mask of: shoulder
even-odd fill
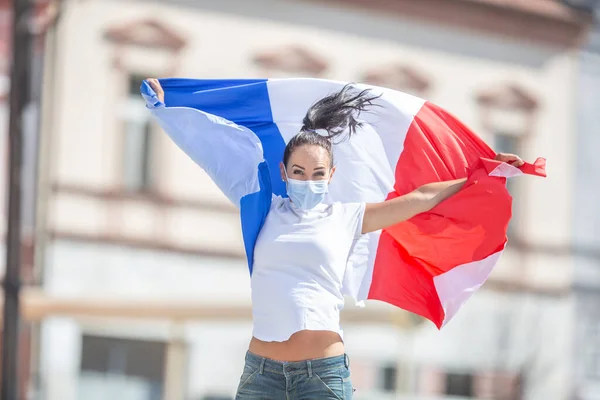
[[[329,205],[332,209],[332,213],[337,215],[342,218],[346,220],[362,219],[362,217],[364,214],[366,203],[362,202],[336,202]]]
[[[338,202],[331,205],[337,207],[340,211],[346,214],[354,214],[354,213],[363,211],[366,205],[366,203],[362,202]]]
[[[278,195],[273,194],[272,196],[271,205],[270,209],[272,210],[276,209],[280,209],[284,207],[289,200],[288,199]]]
[[[340,218],[342,222],[353,235],[355,239],[361,236],[364,216],[365,213],[366,203],[362,202],[351,202],[347,203],[337,203],[336,207],[340,210],[338,213]]]

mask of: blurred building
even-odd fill
[[[26,292],[25,317],[40,327],[35,340],[31,398],[47,400],[103,399],[114,398],[126,400],[183,399],[233,399],[251,332],[249,284],[236,211],[206,176],[154,126],[139,94],[140,79],[150,76],[209,77],[264,77],[308,76],[374,83],[425,97],[457,115],[499,151],[518,153],[530,161],[541,155],[549,159],[548,179],[522,178],[508,183],[515,198],[508,250],[488,282],[442,332],[403,313],[375,303],[358,312],[350,306],[343,318],[358,399],[419,398],[570,399],[575,391],[575,323],[574,267],[577,255],[572,243],[573,227],[578,196],[570,189],[578,171],[579,152],[590,149],[587,139],[578,139],[579,48],[591,16],[552,0],[345,0],[156,0],[65,0],[60,23],[47,34],[38,197],[37,266],[42,290]]]
[[[573,284],[576,303],[574,346],[576,350],[575,358],[577,362],[575,368],[575,394],[577,399],[600,399],[600,308],[600,227],[600,212],[597,207],[600,202],[600,159],[594,150],[600,148],[600,116],[597,109],[600,104],[600,26],[598,22],[585,43],[580,56],[580,77],[579,81],[577,143],[577,155],[576,166],[578,173],[574,182],[575,192],[573,241],[575,257],[574,280]],[[597,2],[596,16],[600,15],[600,3]]]

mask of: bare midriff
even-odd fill
[[[338,356],[344,354],[344,344],[339,334],[331,331],[316,331],[305,330],[294,333],[288,340],[281,342],[265,342],[253,337],[250,343],[249,351],[259,356],[274,360],[292,362]]]

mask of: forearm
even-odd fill
[[[424,185],[414,191],[418,192],[427,203],[428,210],[436,206],[443,201],[457,193],[462,189],[467,179],[462,177],[462,179],[452,180],[450,181],[436,182]]]
[[[397,198],[379,203],[367,204],[363,221],[363,233],[366,233],[378,230],[383,229],[409,219],[419,214],[430,210],[446,199],[457,193],[464,185],[467,179],[460,179],[451,181],[439,182],[424,185],[413,191]]]

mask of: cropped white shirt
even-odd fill
[[[321,204],[311,210],[301,210],[288,200],[274,195],[270,211],[255,245],[253,271],[251,280],[253,319],[253,336],[260,340],[281,342],[289,339],[293,333],[303,330],[326,330],[343,334],[340,325],[340,313],[344,304],[342,285],[348,257],[354,240],[361,235],[365,203],[346,203]]]

